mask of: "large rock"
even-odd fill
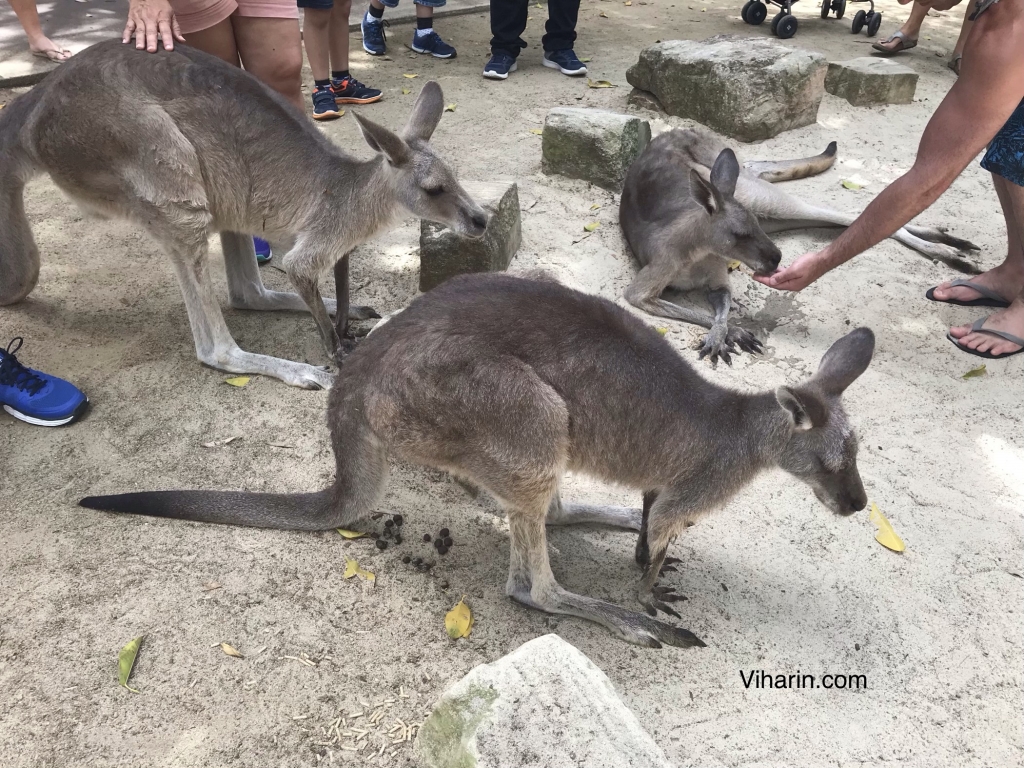
[[[830,62],[824,85],[829,93],[845,99],[854,106],[865,106],[879,104],[908,104],[912,102],[916,89],[918,75],[913,69],[888,59],[871,57],[862,57],[843,62]]]
[[[643,150],[651,138],[650,124],[646,120],[603,110],[579,108],[555,108],[548,112],[543,130],[542,149],[542,170],[548,174],[557,174],[588,181],[614,191],[620,190],[628,167]]]
[[[426,291],[458,274],[506,270],[521,244],[521,219],[517,187],[516,183],[465,182],[462,186],[491,216],[483,237],[474,239],[458,234],[444,225],[422,220],[420,238],[420,291]]]
[[[552,633],[528,642],[498,662],[477,666],[443,695],[418,733],[416,746],[424,768],[671,768],[665,756],[618,697],[606,675],[580,651]]]
[[[627,81],[636,88],[653,93],[667,113],[694,120],[730,137],[748,142],[768,139],[782,132],[815,123],[823,93],[827,63],[824,57],[814,52],[788,48],[771,39],[721,35],[702,41],[667,41],[650,46],[642,51],[638,62],[627,71]]]

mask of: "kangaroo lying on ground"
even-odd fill
[[[648,313],[689,322],[710,329],[701,346],[700,359],[708,355],[713,362],[720,356],[728,363],[737,346],[746,352],[760,352],[761,344],[750,332],[727,324],[731,298],[727,263],[737,260],[759,273],[773,272],[782,255],[765,233],[822,226],[849,226],[857,216],[805,203],[774,186],[772,182],[801,178],[824,172],[833,165],[837,146],[834,141],[820,156],[796,160],[751,162],[742,171],[733,151],[711,135],[698,131],[677,129],[663,133],[651,141],[627,172],[620,207],[620,222],[627,241],[642,268],[624,296],[632,304]],[[932,228],[908,226],[891,236],[912,248],[963,271],[978,271],[967,260],[963,250],[978,250],[973,244]],[[669,286],[684,291],[703,290],[715,313],[682,307],[660,297]]]
[[[38,280],[40,259],[22,204],[26,180],[42,172],[89,212],[129,219],[144,226],[168,252],[182,289],[199,359],[212,367],[235,373],[269,375],[301,388],[329,387],[333,377],[322,368],[242,351],[234,341],[224,321],[209,278],[208,236],[221,232],[232,306],[245,309],[311,311],[329,356],[337,359],[344,348],[328,314],[336,310],[343,332],[349,319],[378,316],[367,307],[348,307],[347,278],[338,291],[338,302],[323,303],[318,286],[321,275],[341,258],[346,279],[349,252],[408,213],[439,222],[464,235],[482,236],[487,222],[485,213],[464,191],[445,162],[427,144],[443,113],[443,95],[436,82],[424,85],[401,136],[355,114],[366,142],[379,154],[362,162],[336,148],[305,116],[246,72],[186,46],[150,54],[114,41],[97,44],[80,53],[0,113],[0,307],[27,297]],[[274,243],[294,243],[281,262],[299,295],[266,290],[260,277],[249,237],[256,234]]]
[[[628,642],[651,647],[704,645],[693,633],[603,601],[566,592],[555,580],[547,556],[545,524],[599,523],[643,531],[636,555],[644,570],[637,598],[652,616],[678,598],[669,588],[655,587],[669,544],[692,520],[724,505],[761,471],[778,466],[810,485],[819,499],[836,513],[848,514],[865,508],[866,498],[856,465],[857,439],[840,402],[843,391],[868,367],[875,343],[871,330],[860,327],[835,343],[825,355],[817,373],[802,385],[752,395],[730,390],[701,378],[657,331],[611,301],[577,292],[554,282],[485,274],[455,277],[417,299],[362,341],[342,366],[328,403],[328,421],[337,467],[333,486],[319,492],[289,495],[206,491],[143,492],[81,499],[83,507],[197,521],[313,531],[349,526],[369,516],[385,490],[390,457],[443,470],[492,494],[507,511],[512,545],[506,592],[515,600],[546,612],[573,615],[601,623]],[[568,469],[645,491],[645,510],[561,503],[558,484]]]

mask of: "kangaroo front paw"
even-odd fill
[[[655,586],[651,592],[638,594],[638,599],[649,615],[656,616],[659,610],[676,618],[682,618],[679,614],[667,604],[683,601],[686,597],[675,593],[674,587],[666,586]]]
[[[727,339],[728,329],[722,326],[716,326],[704,337],[700,349],[698,358],[702,360],[707,356],[713,365],[717,363],[719,357],[731,366],[731,354],[736,352],[735,346]]]
[[[743,351],[750,353],[763,354],[763,348],[761,342],[751,333],[741,328],[730,326],[726,335],[726,341],[730,348],[734,345],[739,347]]]

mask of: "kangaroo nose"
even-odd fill
[[[482,214],[476,214],[472,216],[471,220],[474,225],[475,226],[480,229],[485,229],[487,224],[487,219],[486,215]]]

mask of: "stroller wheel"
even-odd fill
[[[747,23],[756,26],[762,24],[767,15],[767,6],[758,0],[754,0],[754,1],[750,8],[748,9],[746,19]]]
[[[870,37],[874,37],[878,32],[881,24],[882,16],[881,12],[875,12],[867,24],[867,35]]]
[[[866,12],[863,10],[858,10],[854,17],[851,26],[852,34],[858,34],[863,28],[866,22]]]
[[[743,6],[741,12],[741,18],[744,22],[749,24],[748,17],[748,13],[755,0],[748,0]]]
[[[785,11],[781,11],[774,16],[771,22],[771,30],[772,34],[777,34],[777,27],[779,22],[783,17],[787,15]]]
[[[821,18],[825,20],[828,16],[832,8],[832,0],[823,0],[821,7]]]
[[[798,24],[797,18],[790,14],[784,14],[782,19],[777,20],[775,34],[781,39],[788,39],[794,36],[797,30]]]
[[[847,0],[836,0],[833,5],[835,12],[837,20],[843,18],[845,12]]]

